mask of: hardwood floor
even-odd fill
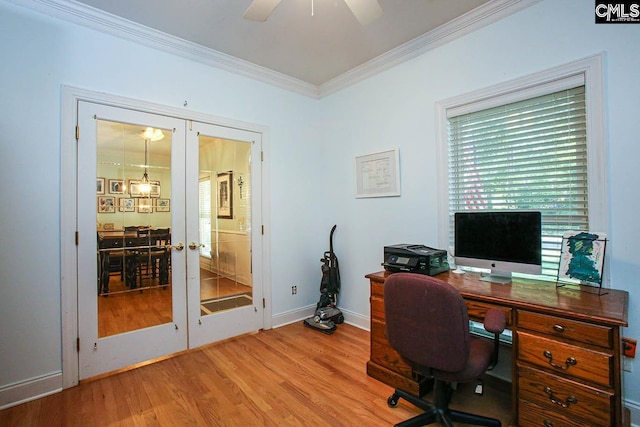
[[[172,321],[171,283],[165,286],[160,286],[158,281],[146,277],[143,282],[143,291],[137,288],[132,290],[126,287],[118,275],[111,275],[109,283],[110,295],[98,297],[98,337],[104,337],[152,326],[167,323]],[[200,274],[200,292],[202,301],[250,292],[252,288],[235,281],[201,269]]]
[[[0,411],[0,426],[291,426],[390,426],[420,412],[402,399],[397,408],[389,408],[386,402],[392,388],[366,375],[366,363],[369,353],[369,332],[344,324],[332,335],[327,335],[303,326],[301,321],[280,328],[242,336],[183,353],[156,363],[82,383],[78,386],[44,398]],[[510,399],[508,390],[485,387],[484,397],[473,395],[472,384],[461,386],[454,394],[454,407],[501,418],[504,426],[509,423]]]

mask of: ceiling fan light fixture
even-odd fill
[[[266,21],[273,11],[279,4],[282,0],[254,0],[249,7],[245,12],[246,13],[242,16],[246,19],[259,22],[263,22]]]
[[[383,10],[378,0],[344,0],[349,8],[361,25],[365,26],[370,24],[382,16]]]

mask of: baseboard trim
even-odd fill
[[[629,411],[630,415],[631,427],[640,427],[640,424],[637,423],[640,422],[640,404],[637,402],[628,400],[624,400],[623,404]],[[636,421],[635,423],[632,421]]]
[[[53,373],[0,387],[0,410],[1,410],[43,397],[60,392],[62,389],[62,372],[58,371]]]

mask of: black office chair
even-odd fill
[[[430,403],[399,388],[388,399],[389,407],[397,406],[399,398],[403,398],[426,412],[395,426],[422,426],[437,422],[452,427],[454,421],[473,425],[501,427],[499,420],[449,409],[452,392],[451,383],[464,383],[474,381],[497,363],[499,341],[497,336],[505,329],[506,319],[504,312],[497,309],[488,309],[484,324],[487,331],[494,333],[494,341],[470,335],[468,314],[465,302],[456,289],[449,284],[433,277],[410,273],[394,273],[387,278],[384,285],[384,296],[386,332],[389,343],[416,373],[434,379],[434,403]]]

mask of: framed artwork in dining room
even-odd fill
[[[97,177],[97,182],[96,193],[99,194],[105,194],[105,178],[103,178]]]
[[[160,198],[161,192],[160,181],[150,181],[150,197],[156,198]]]
[[[125,187],[124,180],[120,179],[109,179],[109,193],[112,194],[124,194],[125,192]]]
[[[97,206],[98,213],[115,213],[116,198],[112,196],[99,196]]]
[[[233,191],[232,193],[233,171],[221,173],[217,173],[217,218],[226,219],[233,219]]]
[[[156,206],[155,208],[156,212],[170,212],[170,199],[158,198],[156,201]]]
[[[138,200],[138,205],[137,203],[139,213],[152,213],[153,209],[153,200],[149,198],[141,198],[139,199]]]
[[[120,198],[119,199],[119,211],[122,212],[135,212],[135,199],[122,197]]]

